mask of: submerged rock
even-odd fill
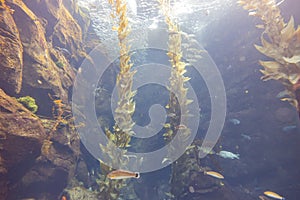
[[[47,0],[43,1],[33,0],[24,0],[25,4],[32,10],[39,19],[44,19],[46,23],[44,23],[45,34],[47,39],[52,42],[52,47],[58,47],[67,49],[72,55],[72,61],[78,65],[85,57],[85,53],[83,47],[83,35],[82,30],[80,26],[65,6],[66,5],[70,5],[69,9],[74,12],[73,9],[77,9],[75,7],[76,4],[71,0],[64,1],[64,5],[61,0]]]
[[[23,57],[23,49],[19,35],[19,31],[16,25],[12,16],[12,13],[5,9],[0,11],[0,61],[1,59],[0,66],[1,75],[0,78],[0,88],[6,88],[6,92],[11,94],[15,93],[19,93],[21,89],[22,79]]]
[[[31,197],[38,199],[57,199],[60,194],[68,184],[68,183],[75,175],[80,152],[79,148],[79,139],[75,131],[70,130],[67,126],[59,126],[51,138],[48,137],[43,140],[40,148],[41,152],[32,165],[28,166],[21,176],[14,185],[14,192],[10,193],[9,199],[17,199]],[[42,123],[46,131],[48,136],[50,135],[49,131],[51,131],[55,120],[43,119]]]
[[[1,10],[0,23],[0,70],[4,73],[0,78],[0,85],[3,90],[12,96],[20,93],[21,96],[32,96],[37,100],[37,104],[44,102],[46,106],[40,107],[39,114],[46,115],[51,112],[51,100],[48,96],[49,93],[63,100],[63,102],[67,102],[69,89],[71,88],[75,77],[75,70],[87,56],[83,45],[91,42],[83,39],[87,37],[87,30],[90,30],[90,23],[88,15],[84,13],[78,8],[73,0],[64,1],[64,5],[61,0],[47,0],[43,1],[33,0],[15,0],[6,2],[9,7],[13,10],[13,14],[7,10]]]
[[[0,178],[0,193],[2,197],[6,197],[8,194],[8,181],[10,185],[14,185],[16,181],[22,177],[23,173],[34,164],[34,160],[39,156],[41,147],[43,142],[46,137],[46,134],[40,120],[15,99],[5,94],[3,90],[0,89]]]
[[[53,125],[57,123],[56,118],[51,120],[52,114],[53,100],[58,99],[68,105],[69,91],[73,84],[75,76],[75,70],[86,56],[83,46],[83,34],[80,27],[84,27],[84,33],[90,28],[88,16],[81,16],[74,0],[46,0],[42,1],[36,0],[13,0],[5,1],[12,11],[0,9],[0,69],[3,73],[0,79],[0,199],[20,199],[24,198],[45,199],[57,199],[59,195],[68,184],[69,180],[75,176],[77,164],[80,156],[80,141],[75,131],[75,127],[71,125],[71,121],[63,120],[52,133]],[[6,95],[33,96],[38,106],[38,115],[44,115],[49,117],[42,120],[28,110],[14,98]],[[49,93],[54,99],[49,98]]]
[[[14,1],[14,3],[10,5],[15,11],[13,17],[19,31],[20,36],[24,51],[23,58],[24,58],[23,69],[23,83],[27,86],[21,89],[23,93],[27,93],[31,91],[35,88],[51,91],[65,101],[67,100],[67,91],[64,89],[71,86],[70,84],[64,85],[64,81],[65,77],[60,77],[60,71],[63,70],[58,67],[52,59],[50,55],[51,47],[48,42],[45,36],[45,30],[42,21],[21,1]],[[39,98],[37,95],[29,94],[37,99]],[[73,77],[70,74],[67,78]]]

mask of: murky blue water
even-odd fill
[[[135,125],[131,130],[125,131],[133,134],[130,144],[126,149],[130,153],[125,156],[128,161],[124,168],[131,171],[140,172],[140,179],[128,179],[127,185],[120,190],[119,200],[167,200],[171,199],[184,200],[253,200],[258,199],[267,200],[273,197],[262,196],[265,191],[274,191],[289,200],[300,200],[300,194],[300,144],[300,128],[299,117],[295,107],[279,99],[285,96],[284,87],[280,82],[275,80],[263,81],[259,60],[271,60],[255,49],[254,44],[261,44],[260,38],[262,30],[255,27],[262,22],[258,18],[251,16],[233,0],[189,0],[171,1],[170,19],[180,28],[179,33],[169,32],[164,15],[158,2],[153,0],[127,0],[128,14],[128,21],[131,31],[126,41],[130,48],[130,52],[132,67],[130,71],[134,71],[132,88],[137,92],[132,99],[135,103],[132,119]],[[111,17],[111,7],[107,0],[77,0],[78,5],[91,19],[92,28],[100,42],[99,46],[91,51],[89,55],[95,62],[91,71],[89,59],[85,59],[82,64],[76,68],[77,76],[73,91],[69,90],[70,107],[76,112],[75,105],[81,115],[74,113],[75,121],[91,115],[95,121],[88,121],[87,129],[76,127],[81,140],[80,147],[81,153],[76,164],[76,177],[79,187],[90,193],[97,193],[105,181],[105,167],[100,168],[98,160],[105,160],[104,156],[108,151],[99,153],[103,138],[93,137],[108,130],[116,130],[115,123],[116,109],[119,105],[118,88],[125,88],[129,85],[117,83],[120,61],[120,49],[117,31],[118,20]],[[176,41],[182,46],[182,62],[189,63],[183,76],[191,78],[182,85],[188,88],[186,97],[194,101],[185,106],[177,106],[186,99],[175,98],[174,108],[170,108],[170,96],[177,95],[178,90],[170,92],[170,88],[176,88],[171,80],[172,68],[169,55],[171,43],[169,39],[178,33],[184,39]],[[300,25],[300,2],[296,0],[285,0],[279,6],[286,23],[293,15],[296,26]],[[183,133],[185,129],[190,129],[191,135],[185,142],[180,137],[175,145],[166,136],[171,129],[177,136]],[[20,183],[22,198],[26,192],[24,188],[30,188],[30,195],[38,193],[31,183],[29,187]],[[69,144],[62,139],[55,143],[57,149],[69,150]],[[44,111],[42,102],[37,115],[47,113],[51,118],[50,105]],[[68,193],[54,188],[52,195],[56,196]],[[63,185],[70,188],[77,184],[66,183],[69,178],[63,177]],[[80,80],[84,81],[83,93],[76,91],[80,86]],[[21,179],[22,175],[11,178],[17,186],[17,178]],[[173,156],[171,152],[179,152],[180,158]],[[198,54],[189,57],[191,49]],[[190,111],[184,116],[185,109]],[[21,174],[27,174],[23,168]],[[120,153],[113,150],[113,155]],[[60,128],[68,125],[62,123]],[[30,163],[28,169],[35,165]],[[110,162],[115,163],[113,157]],[[47,176],[46,172],[41,177]]]
[[[300,137],[299,122],[295,109],[286,102],[282,102],[275,96],[284,89],[281,84],[275,81],[264,82],[260,80],[261,75],[258,60],[267,59],[254,48],[252,44],[259,44],[260,31],[254,27],[260,20],[250,16],[233,1],[200,1],[196,2],[190,1],[180,1],[175,7],[173,11],[182,30],[195,35],[195,39],[206,49],[220,71],[226,90],[227,107],[225,123],[221,136],[214,148],[214,152],[228,151],[239,155],[239,159],[233,159],[221,157],[216,154],[211,154],[200,160],[199,165],[206,166],[215,171],[222,173],[225,177],[223,184],[231,191],[222,191],[222,187],[207,193],[195,192],[186,186],[185,192],[191,194],[179,199],[257,199],[264,191],[269,190],[275,191],[289,199],[298,199],[300,195],[299,190],[300,164],[298,156]],[[159,35],[152,34],[160,28],[165,28],[163,17],[156,7],[156,2],[137,2],[136,10],[129,15],[133,19],[132,24],[133,33],[132,37],[141,42],[132,44],[134,48],[142,46],[146,48],[149,43],[159,39]],[[173,186],[169,183],[171,166],[157,171],[143,174],[140,180],[134,181],[136,192],[140,199],[169,199],[165,194]],[[136,111],[133,117],[135,122],[142,127],[150,123],[149,108],[154,104],[159,104],[164,107],[168,102],[168,93],[164,88],[154,84],[139,88],[135,98],[136,102]],[[187,68],[186,76],[192,77],[190,82],[197,95],[199,101],[201,118],[196,138],[203,140],[211,120],[211,98],[204,80],[194,67]],[[163,129],[155,137],[139,140],[133,140],[138,146],[132,148],[139,152],[146,152],[161,148],[164,144],[162,137]],[[108,14],[103,11],[104,3],[102,7],[91,11],[95,18],[94,25],[99,35],[104,40],[109,40],[112,36],[110,31],[106,32],[107,27],[103,26],[105,18],[99,17]],[[146,50],[143,59],[133,64],[139,71],[139,66],[148,62],[166,64],[167,57],[159,52]],[[290,15],[294,16],[297,25],[300,21],[300,17],[297,11],[300,3],[287,0],[280,5],[283,15],[287,21]],[[137,28],[151,30],[152,35],[134,35]],[[159,73],[159,70],[148,76]]]

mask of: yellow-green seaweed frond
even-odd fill
[[[182,32],[178,24],[172,17],[170,10],[171,10],[170,1],[166,0],[157,0],[160,4],[160,8],[164,15],[166,23],[168,27],[169,37],[168,46],[168,50],[167,54],[172,68],[171,72],[171,76],[169,80],[170,84],[169,91],[176,91],[176,95],[171,92],[168,108],[168,112],[177,115],[179,114],[178,111],[181,110],[181,119],[180,124],[186,125],[188,119],[184,116],[189,116],[188,106],[192,100],[187,99],[187,89],[185,84],[190,78],[185,76],[187,63],[183,61],[182,42],[182,37],[186,34]],[[167,132],[165,135],[165,140],[171,140],[175,133],[178,121],[171,121],[171,126]],[[180,129],[181,135],[181,140],[184,141],[190,136],[190,129],[186,126],[181,126],[185,128]],[[184,142],[182,145],[184,146]]]
[[[300,30],[300,26],[295,29],[294,19],[291,15],[289,22],[285,23],[278,6],[275,0],[239,0],[237,4],[241,5],[245,9],[249,11],[249,15],[259,17],[262,21],[264,23],[256,26],[259,28],[265,29],[261,35],[261,46],[255,45],[255,49],[274,60],[268,61],[260,61],[260,64],[265,68],[261,71],[263,74],[262,80],[272,79],[280,81],[286,88],[290,97],[282,99],[289,102],[300,111],[299,103],[300,99]]]
[[[117,83],[116,83],[118,91],[118,96],[119,98],[116,110],[115,111],[115,115],[116,127],[120,128],[123,131],[128,134],[132,134],[132,130],[131,130],[134,125],[134,123],[131,118],[135,110],[135,103],[133,100],[134,94],[135,96],[135,91],[132,91],[132,87],[133,77],[135,73],[134,71],[131,71],[132,64],[130,54],[129,55],[130,50],[130,46],[126,40],[130,32],[130,28],[128,23],[127,10],[127,6],[126,1],[122,0],[109,0],[109,2],[112,6],[112,11],[111,15],[116,21],[116,26],[113,27],[113,30],[117,31],[118,35],[119,44],[120,52],[119,51],[120,59],[120,72],[117,76]],[[130,141],[130,136],[126,138]]]
[[[166,132],[163,136],[166,141],[171,141],[177,133],[180,142],[169,146],[167,156],[162,161],[162,163],[170,162],[174,158],[174,152],[179,151],[185,151],[187,147],[188,142],[192,132],[188,126],[189,115],[190,117],[188,105],[193,102],[187,96],[188,88],[186,87],[186,83],[191,78],[185,76],[186,68],[190,63],[187,63],[183,58],[183,45],[187,45],[184,48],[190,47],[190,44],[182,42],[188,35],[180,30],[180,28],[178,24],[171,14],[170,0],[157,0],[160,4],[160,8],[165,18],[165,21],[168,27],[169,38],[168,43],[168,50],[167,54],[171,65],[171,75],[169,79],[169,84],[170,96],[168,105],[166,107],[168,110],[168,115],[170,118],[170,122],[164,125]],[[187,187],[186,180],[190,179],[189,175],[191,170],[190,165],[186,168],[184,168],[185,172],[182,174],[182,163],[186,163],[190,161],[197,163],[186,154],[183,154],[177,161],[172,163],[172,172],[170,180],[172,187],[171,193],[168,194],[170,199],[180,199],[183,189]]]
[[[132,116],[135,110],[135,103],[133,99],[135,93],[132,89],[133,77],[135,72],[131,70],[132,65],[130,54],[130,46],[127,39],[130,32],[130,28],[128,23],[127,10],[127,5],[125,0],[108,0],[112,8],[111,16],[115,23],[111,31],[116,31],[118,36],[120,66],[120,71],[117,76],[116,85],[118,93],[118,101],[114,116],[115,124],[112,132],[107,128],[105,132],[109,142],[105,146],[100,143],[100,149],[102,150],[103,154],[110,162],[114,166],[119,166],[120,169],[127,165],[128,160],[125,155],[127,151],[126,148],[130,146],[131,136],[134,134],[132,130],[134,123],[132,119]],[[126,186],[126,182],[122,180],[112,180],[104,179],[99,182],[101,195],[102,196],[109,200],[117,199],[120,194],[120,190]],[[100,159],[100,165],[104,177],[113,169],[107,166]],[[113,151],[115,146],[122,151]]]

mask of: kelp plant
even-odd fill
[[[0,9],[2,9],[6,10],[10,12],[10,14],[13,14],[14,12],[13,8],[12,10],[7,4],[6,6],[5,0],[0,0]]]
[[[188,105],[192,103],[192,100],[188,99],[187,96],[188,89],[184,84],[191,79],[184,75],[186,72],[186,67],[188,63],[183,61],[182,40],[183,36],[188,35],[181,31],[178,24],[172,17],[171,12],[170,0],[158,0],[168,28],[169,37],[167,54],[170,59],[171,68],[171,76],[169,79],[169,87],[170,93],[169,102],[167,106],[168,112],[168,116],[170,116],[170,124],[165,125],[166,132],[164,135],[164,139],[169,142],[178,134],[179,142],[175,143],[175,145],[171,145],[167,157],[161,162],[167,162],[175,158],[173,152],[188,150],[177,161],[172,163],[172,172],[170,182],[172,186],[170,197],[172,199],[180,199],[185,196],[185,191],[188,186],[190,178],[190,171],[194,170],[198,171],[200,169],[194,157],[190,156],[193,147],[188,147],[186,150],[188,140],[191,135],[191,131],[188,126],[188,122],[190,114],[189,113]]]
[[[134,133],[132,130],[134,123],[132,119],[132,116],[135,110],[135,102],[132,100],[136,92],[132,90],[132,84],[135,71],[131,71],[132,64],[130,60],[130,47],[128,44],[127,37],[130,32],[130,28],[128,24],[127,9],[127,5],[125,0],[109,0],[109,3],[112,7],[111,17],[116,25],[111,28],[117,32],[120,50],[119,54],[120,66],[120,71],[117,76],[116,85],[118,93],[118,101],[114,116],[115,124],[112,132],[106,128],[106,134],[109,140],[107,146],[100,145],[101,150],[106,154],[113,164],[121,169],[126,165],[127,160],[125,156],[126,150],[130,143],[131,137]],[[121,189],[127,184],[122,180],[114,180],[110,181],[104,178],[105,179],[99,181],[101,197],[105,199],[117,199]],[[105,175],[112,169],[100,161],[101,172]],[[110,151],[112,144],[123,150],[117,155],[117,152]]]
[[[189,113],[188,106],[193,101],[187,98],[187,88],[184,83],[191,79],[188,77],[184,76],[186,70],[185,68],[188,64],[182,60],[181,39],[181,32],[177,23],[171,19],[170,10],[170,2],[163,0],[158,0],[165,16],[165,20],[168,26],[169,36],[169,41],[168,43],[169,49],[167,54],[170,59],[170,63],[172,67],[171,76],[169,80],[170,84],[169,88],[170,92],[170,96],[169,103],[167,107],[169,115],[175,117],[171,117],[170,130],[172,130],[163,135],[166,141],[172,140],[175,134],[175,130],[180,130],[181,133],[179,137],[180,137],[182,147],[185,147],[185,143],[188,139],[191,134],[191,132],[187,125]],[[177,148],[182,148],[180,147],[171,147],[170,152],[172,152]],[[177,120],[179,115],[181,117],[180,121]]]
[[[245,9],[249,11],[249,15],[259,17],[264,23],[256,26],[264,30],[261,36],[261,40],[262,46],[255,45],[256,49],[273,60],[269,61],[260,61],[260,63],[265,69],[260,71],[264,74],[261,80],[267,80],[272,79],[280,81],[284,85],[289,96],[288,98],[282,98],[283,101],[287,101],[297,108],[300,117],[300,26],[296,30],[294,27],[294,20],[292,16],[287,24],[285,23],[278,6],[275,0],[239,0],[237,4],[241,5]]]

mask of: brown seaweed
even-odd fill
[[[255,45],[257,50],[272,59],[269,61],[260,61],[260,63],[264,68],[261,72],[263,73],[262,80],[269,80],[271,79],[279,81],[283,84],[288,92],[289,96],[288,98],[282,98],[281,100],[290,102],[298,111],[300,114],[300,25],[295,30],[294,18],[291,16],[290,20],[286,23],[285,23],[278,6],[274,0],[246,0],[248,1],[239,0],[237,4],[241,5],[245,9],[249,11],[249,15],[258,17],[263,21],[263,25],[257,25],[258,28],[263,28],[264,30],[261,35],[261,46]]]
[[[134,123],[132,119],[132,116],[135,110],[135,102],[132,100],[136,92],[132,90],[132,84],[135,71],[131,71],[132,64],[130,54],[130,45],[128,44],[127,37],[130,32],[130,28],[128,22],[126,1],[122,0],[108,0],[112,7],[111,17],[116,21],[117,25],[112,27],[112,30],[117,32],[119,43],[120,72],[117,76],[116,85],[118,93],[118,100],[117,107],[115,110],[115,125],[112,132],[108,129],[106,129],[106,135],[109,140],[106,146],[100,144],[100,147],[107,157],[113,164],[113,166],[118,166],[123,169],[126,165],[126,158],[125,154],[131,140],[131,136],[134,134],[132,130]],[[104,177],[113,169],[111,167],[107,166],[100,159],[100,165],[102,173],[103,173],[102,178],[97,181],[100,187],[100,194],[103,199],[111,200],[119,198],[120,190],[128,184],[123,180],[109,180]],[[123,150],[118,153],[112,150],[112,146],[116,146]]]
[[[179,199],[183,197],[182,195],[183,191],[187,186],[191,170],[199,169],[198,163],[195,158],[188,155],[190,151],[186,151],[188,146],[187,142],[191,134],[191,129],[187,126],[190,115],[188,105],[193,102],[187,96],[188,89],[185,83],[191,79],[189,77],[185,76],[186,68],[190,63],[183,61],[183,54],[182,45],[185,44],[182,40],[187,34],[181,31],[179,26],[173,18],[170,12],[171,9],[169,0],[157,0],[160,4],[160,8],[163,12],[168,29],[169,34],[168,49],[167,55],[168,55],[171,66],[171,76],[169,79],[169,85],[170,95],[167,107],[170,118],[170,123],[165,125],[166,132],[164,135],[164,139],[168,142],[172,140],[177,133],[180,142],[175,145],[170,145],[168,152],[167,157],[163,159],[162,163],[172,161],[175,157],[174,152],[181,151],[185,152],[177,161],[172,163],[171,167],[172,171],[170,181],[172,188],[171,193],[169,195],[170,199]],[[176,94],[175,94],[171,91],[176,91]],[[177,130],[180,125],[180,131]],[[186,165],[181,164],[186,162]],[[178,116],[180,116],[180,122]],[[188,163],[194,163],[191,165]]]

